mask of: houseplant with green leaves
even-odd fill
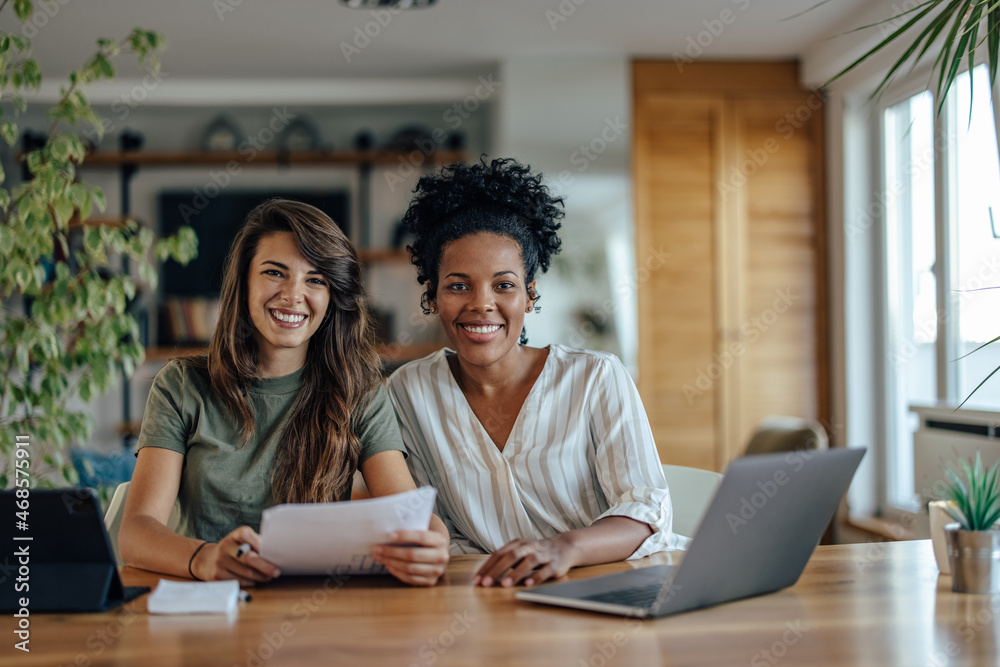
[[[953,519],[961,525],[962,529],[969,531],[983,531],[993,529],[1000,517],[1000,480],[998,480],[999,460],[987,471],[982,463],[981,454],[977,452],[975,463],[971,464],[964,460],[960,462],[962,474],[950,463],[946,468],[945,473],[948,479],[944,493],[945,499],[951,501],[946,510]]]
[[[995,80],[1000,59],[1000,0],[924,0],[911,7],[900,9],[891,17],[873,24],[856,28],[853,32],[880,28],[885,36],[876,44],[833,77],[827,84],[837,80],[860,66],[871,57],[895,44],[903,44],[903,52],[888,69],[872,93],[872,98],[876,98],[886,91],[898,74],[914,67],[928,56],[932,56],[939,113],[949,91],[960,74],[964,62],[971,70],[975,63],[976,56],[984,47],[989,66],[991,87]],[[824,0],[813,7],[818,7],[832,0]]]
[[[1000,0],[918,0],[910,6],[893,5],[894,15],[884,20],[856,28],[849,32],[880,30],[884,37],[827,81],[828,85],[850,73],[874,56],[894,45],[899,45],[901,53],[888,68],[871,94],[869,99],[877,99],[891,86],[897,75],[911,71],[920,63],[932,57],[938,114],[943,110],[948,93],[965,68],[971,70],[982,54],[988,65],[991,89],[995,89],[995,83],[1000,64]],[[997,366],[966,397],[958,407],[963,406],[984,384],[1000,371]],[[968,356],[1000,340],[999,336],[963,356]],[[823,0],[805,11],[811,11],[834,0]],[[1000,134],[1000,113],[996,115]],[[970,91],[973,85],[973,78],[969,77]]]
[[[949,501],[944,510],[956,521],[945,526],[954,590],[958,592],[985,593],[1000,593],[1000,559],[996,556],[1000,551],[1000,531],[997,523],[1000,518],[1000,460],[987,470],[982,461],[981,455],[978,451],[975,462],[961,461],[961,473],[950,463],[946,468],[946,480],[943,497]]]
[[[50,125],[43,145],[20,155],[30,177],[11,187],[0,169],[0,405],[0,488],[23,485],[22,478],[41,485],[73,483],[78,479],[67,454],[71,446],[90,440],[95,423],[86,409],[74,409],[70,403],[77,397],[85,403],[114,386],[122,375],[129,377],[144,357],[136,316],[126,308],[140,284],[152,290],[157,280],[156,261],[172,258],[184,264],[196,254],[196,239],[191,228],[184,228],[171,238],[157,240],[152,231],[129,219],[115,224],[97,224],[90,215],[105,208],[105,197],[99,188],[80,181],[76,168],[87,159],[82,135],[101,137],[105,124],[84,94],[88,84],[115,77],[114,58],[129,52],[143,65],[158,70],[158,55],[165,45],[163,36],[137,27],[122,40],[98,39],[96,52],[77,70],[70,73],[55,103],[47,110]],[[40,89],[43,77],[38,62],[31,57],[31,40],[16,32],[0,33],[0,136],[13,148],[19,137],[18,119],[28,107],[29,94]],[[18,22],[26,25],[35,11],[31,0],[4,1],[0,6],[0,21],[9,5]],[[136,275],[120,270],[126,256]]]

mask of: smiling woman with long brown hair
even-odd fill
[[[372,496],[388,495],[416,488],[406,468],[399,432],[381,380],[372,322],[366,308],[360,265],[354,248],[332,220],[313,206],[276,199],[254,208],[234,242],[227,261],[220,301],[220,318],[207,356],[172,361],[157,375],[148,399],[140,432],[138,457],[119,536],[120,553],[127,564],[146,569],[205,580],[235,578],[247,585],[280,575],[276,567],[258,555],[261,512],[273,504],[349,500],[354,472],[360,470]],[[430,529],[389,536],[389,540],[413,545],[372,554],[397,578],[417,585],[435,584],[448,562],[446,529],[435,516]],[[165,527],[176,498],[180,500],[181,524],[179,534]],[[244,542],[253,548],[245,555],[238,551]]]

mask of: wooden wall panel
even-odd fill
[[[643,266],[652,249],[669,255],[666,266],[652,272],[638,288],[639,330],[639,384],[663,462],[706,468],[715,468],[714,444],[715,400],[711,390],[694,400],[684,393],[684,384],[696,382],[700,370],[709,366],[714,349],[713,211],[712,196],[716,168],[713,147],[716,140],[719,104],[711,100],[676,100],[653,97],[643,101],[634,126],[634,154],[637,197],[637,266]]]
[[[637,260],[640,266],[652,246],[672,254],[668,264],[639,288],[639,385],[663,462],[717,469],[742,452],[755,425],[768,414],[828,418],[825,275],[822,109],[817,95],[798,88],[795,63],[693,63],[680,73],[672,62],[639,61],[633,65],[634,103],[633,169],[637,226]]]
[[[807,98],[805,94],[783,99],[737,102],[738,140],[748,173],[744,197],[746,223],[743,276],[743,323],[752,339],[744,336],[746,346],[740,376],[742,398],[736,442],[728,444],[731,456],[740,453],[760,419],[773,414],[818,418],[817,371],[818,345],[816,330],[818,311],[817,256],[820,247],[815,209],[817,194],[814,190],[815,157],[820,149],[814,145],[815,133],[805,123],[798,130],[787,123],[786,116],[803,108]],[[820,123],[822,119],[810,111],[808,123]]]

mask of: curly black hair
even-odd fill
[[[429,284],[421,300],[422,305],[434,297],[440,263],[444,247],[449,242],[477,233],[490,233],[510,238],[520,245],[527,283],[532,283],[539,268],[543,274],[549,268],[551,256],[559,252],[562,244],[556,232],[562,225],[557,221],[564,216],[562,197],[553,197],[542,183],[541,174],[531,174],[530,167],[509,158],[494,159],[488,165],[484,154],[477,164],[455,164],[443,167],[439,173],[422,177],[413,190],[415,194],[402,220],[416,239],[407,247],[413,264],[417,267],[419,284]],[[528,296],[537,300],[536,294]]]

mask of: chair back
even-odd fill
[[[683,536],[692,537],[706,509],[723,477],[720,473],[701,469],[667,464],[663,464],[663,471],[669,488],[673,512],[673,531]]]
[[[107,532],[118,566],[125,565],[120,555],[118,545],[118,538],[130,482],[125,482],[118,485],[106,512],[104,519]],[[176,530],[180,523],[180,510],[179,501],[176,500],[166,527]]]
[[[761,421],[746,447],[745,455],[820,449],[828,449],[828,439],[825,429],[816,420],[793,417],[769,416]]]

